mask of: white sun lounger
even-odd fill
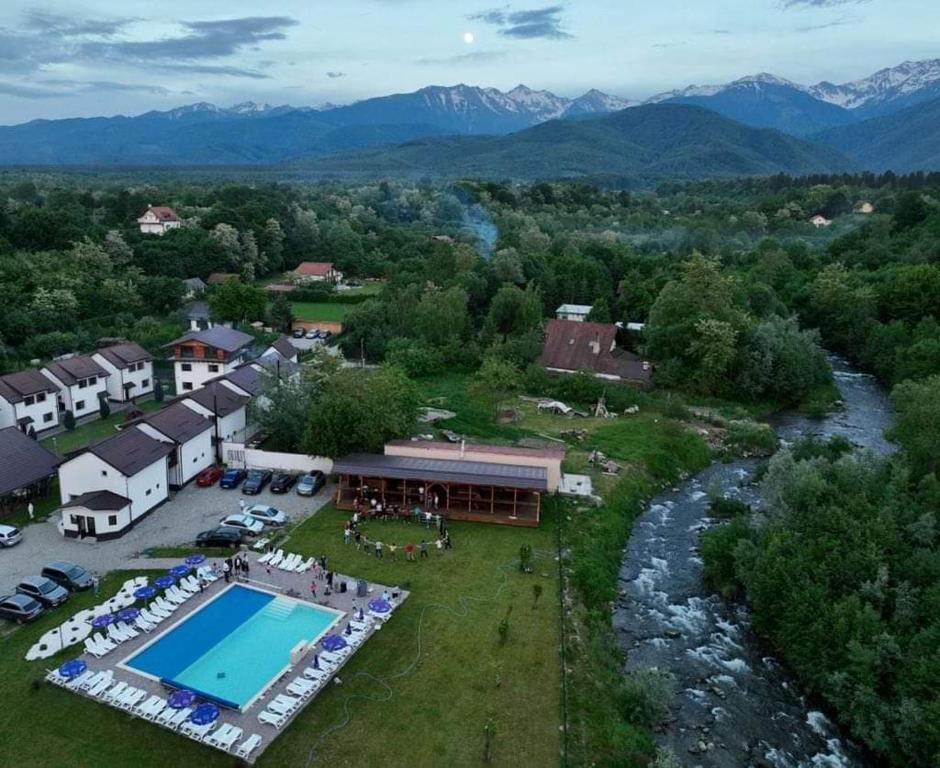
[[[101,658],[108,653],[108,650],[103,648],[91,638],[86,638],[84,641],[84,646],[86,651],[93,656],[97,658]]]
[[[223,723],[213,732],[205,736],[203,740],[205,744],[212,746],[217,747],[220,739],[224,738],[234,727],[231,724]]]
[[[191,708],[185,708],[176,712],[167,724],[168,727],[174,730],[179,728],[186,723],[189,717],[194,710]]]
[[[278,729],[282,727],[287,722],[289,715],[278,713],[267,710],[262,710],[258,716],[260,722],[271,725]]]
[[[125,681],[118,681],[100,697],[105,701],[110,703],[114,701],[126,691],[128,685]]]
[[[315,561],[315,557],[309,557],[306,561],[302,561],[299,565],[296,566],[294,570],[299,573],[303,573],[311,569]]]
[[[247,759],[253,751],[259,747],[262,741],[262,737],[257,734],[252,734],[239,745],[235,752],[236,756],[243,759]]]
[[[290,714],[299,709],[302,703],[302,699],[298,697],[279,694],[267,705],[269,710],[285,714]]]
[[[115,623],[115,625],[119,631],[128,636],[132,639],[133,638],[138,637],[140,633],[124,621],[120,621]]]
[[[323,682],[330,678],[331,671],[325,668],[317,669],[313,667],[308,667],[303,670],[303,676],[308,679]]]
[[[280,563],[277,567],[283,571],[292,571],[296,564],[299,556],[293,553],[289,553]]]
[[[202,741],[209,736],[215,727],[215,722],[207,723],[203,725],[198,725],[188,721],[179,726],[179,732],[191,738],[196,741]]]
[[[267,564],[274,556],[274,551],[269,551],[259,556],[258,561],[259,564]]]
[[[107,632],[107,639],[116,644],[122,643],[130,638],[130,637],[117,628],[115,624],[111,624],[107,626],[106,634]]]
[[[65,683],[65,687],[72,690],[76,690],[80,689],[99,673],[86,669],[84,672]]]
[[[217,739],[216,746],[220,749],[227,752],[229,751],[238,739],[240,739],[243,734],[243,729],[236,727],[232,727],[224,736]]]
[[[347,659],[351,654],[351,650],[349,647],[345,647],[336,652],[321,651],[319,655],[321,659],[334,664],[339,664]]]
[[[132,708],[133,713],[139,716],[143,717],[148,710],[162,701],[161,697],[156,695],[151,695],[150,697]]]
[[[186,708],[179,710],[167,707],[156,717],[155,722],[166,727],[175,728],[172,723],[179,715],[183,715],[181,722],[192,713],[192,708]]]
[[[272,566],[278,566],[283,559],[284,555],[283,550],[277,549],[273,557],[266,564]]]
[[[154,601],[153,604],[166,614],[171,614],[177,610],[178,605],[169,601],[162,596],[158,596]]]
[[[151,721],[155,721],[158,716],[167,708],[168,704],[167,700],[157,696],[155,702],[143,712],[144,719]]]
[[[287,692],[302,699],[308,698],[314,694],[318,687],[316,684],[303,678],[295,678],[286,688]]]
[[[178,605],[181,605],[187,601],[191,596],[188,592],[185,592],[176,586],[169,587],[165,593],[168,600],[174,602]]]
[[[97,682],[87,690],[88,695],[94,698],[101,698],[114,681],[113,674],[110,670],[107,670],[104,676]]]
[[[102,680],[109,679],[108,671],[102,671],[94,672],[91,677],[84,680],[79,680],[74,686],[67,684],[67,687],[73,687],[81,690],[88,691],[102,681]],[[69,681],[69,683],[73,683],[75,681]]]
[[[252,544],[252,548],[260,551],[270,542],[270,538],[266,537],[262,537]]]
[[[120,699],[119,708],[130,711],[147,698],[147,692],[144,690],[135,688]]]
[[[156,627],[154,623],[148,621],[141,616],[138,616],[135,620],[135,626],[141,631],[148,633],[152,632]]]

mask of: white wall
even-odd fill
[[[212,465],[215,459],[212,443],[213,429],[208,429],[182,445],[179,450],[181,477],[182,484],[187,483],[204,469]]]
[[[130,505],[120,510],[103,511],[89,510],[83,507],[76,507],[62,510],[60,529],[76,533],[80,530],[77,521],[73,521],[73,516],[94,517],[96,538],[105,535],[117,533],[130,526],[134,519]],[[109,523],[110,516],[115,516],[116,520],[114,526]]]
[[[135,520],[168,498],[167,458],[163,457],[129,478],[93,454],[86,452],[63,464],[59,467],[60,499],[63,504],[84,493],[106,490],[131,499],[131,515]]]
[[[232,442],[242,439],[247,425],[247,406],[243,406],[230,414],[216,419],[219,438],[224,442]],[[185,399],[181,401],[197,413],[207,417],[212,417],[212,411],[191,399]]]
[[[176,361],[174,367],[176,391],[178,395],[183,395],[187,392],[201,388],[207,381],[230,372],[236,368],[240,361],[238,360],[227,363],[219,361],[187,360],[185,361]],[[188,365],[190,370],[184,370],[183,365]],[[214,366],[217,370],[210,370],[210,366]]]
[[[27,432],[30,425],[34,427],[37,433],[58,425],[58,407],[55,395],[51,393],[40,393],[34,397],[43,397],[42,401],[34,401],[32,405],[27,405],[23,402],[12,404],[0,398],[0,428],[12,426],[16,426],[19,419],[27,416],[32,417],[33,422],[27,426]],[[47,421],[46,416],[50,417]]]
[[[243,443],[224,442],[223,445],[222,458],[227,465],[242,468],[254,468],[306,473],[317,469],[327,475],[332,474],[333,460],[327,457],[310,456],[302,454],[272,452],[255,449],[247,449]]]
[[[95,353],[92,358],[110,374],[107,381],[107,390],[109,399],[123,403],[125,399],[124,383],[135,383],[136,385],[130,392],[131,396],[138,397],[151,393],[154,387],[153,370],[152,362],[147,361],[133,366],[141,365],[140,370],[119,369],[98,353]]]

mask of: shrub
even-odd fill
[[[99,400],[99,414],[101,418],[106,418],[110,415],[111,411],[109,403],[106,397],[101,397]]]
[[[165,395],[164,388],[161,380],[157,379],[154,384],[154,392],[153,394],[155,402],[159,403],[163,402]]]
[[[70,431],[74,430],[76,426],[76,422],[74,414],[71,410],[67,410],[64,414],[63,423],[65,429]]]

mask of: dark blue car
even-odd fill
[[[246,477],[247,473],[244,469],[230,468],[225,470],[220,481],[220,487],[224,489],[232,489],[238,487]]]

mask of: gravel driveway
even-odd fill
[[[60,535],[56,526],[59,516],[54,514],[48,521],[26,526],[22,543],[9,549],[0,548],[0,593],[10,590],[25,576],[39,572],[43,564],[56,560],[65,560],[77,563],[100,574],[125,567],[149,547],[191,544],[198,533],[216,525],[223,516],[239,511],[239,498],[244,499],[248,504],[265,503],[285,511],[294,523],[313,514],[332,499],[335,487],[329,484],[314,497],[300,497],[295,493],[273,494],[267,489],[257,496],[244,496],[237,490],[222,490],[217,486],[203,489],[191,484],[177,493],[121,538],[102,542],[91,542],[67,539]]]

